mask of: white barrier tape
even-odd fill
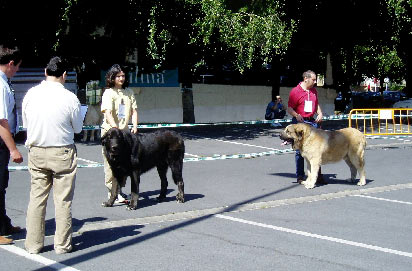
[[[250,125],[259,124],[282,123],[288,123],[292,121],[292,119],[276,119],[272,120],[267,120],[245,121],[226,122],[206,123],[168,123],[146,124],[139,124],[137,128],[146,128],[148,129],[163,128],[190,127],[201,126],[206,126],[229,125]],[[324,116],[322,120],[343,120],[348,119],[348,114],[342,114],[344,115],[338,115]],[[102,128],[98,125],[91,125],[87,126],[83,126],[82,130],[98,130]],[[20,131],[27,130],[22,127],[20,127]],[[132,124],[128,126],[132,129]]]
[[[227,155],[215,155],[211,157],[206,157],[186,158],[185,157],[184,162],[188,162],[207,161],[217,160],[238,159],[248,159],[266,156],[283,154],[290,153],[294,153],[295,151],[291,149],[286,149],[284,150],[277,150],[264,152],[256,153],[245,154]]]
[[[291,119],[276,119],[272,120],[267,120],[245,121],[226,122],[206,123],[194,123],[186,124],[188,123],[162,124],[144,124],[138,125],[138,128],[157,128],[174,127],[172,128],[179,127],[186,127],[203,126],[207,126],[230,125],[249,125],[260,124],[283,123],[289,123],[293,120]],[[321,119],[323,120],[343,120],[348,119],[349,115],[345,114],[341,115],[337,115],[325,116]],[[131,125],[130,128],[132,127]]]
[[[217,154],[212,156],[204,157],[200,156],[191,158],[184,158],[183,162],[187,162],[210,161],[216,160],[239,159],[248,159],[261,157],[266,156],[286,154],[291,153],[296,153],[292,148],[289,149],[268,151],[266,152],[253,153],[245,154],[223,155],[219,155]],[[412,138],[412,136],[367,136],[366,139],[392,139],[392,140],[408,138]],[[94,168],[103,167],[103,163],[92,163],[90,164],[80,164],[76,167],[81,168]],[[8,166],[9,171],[28,171],[28,166]]]
[[[265,156],[284,154],[295,152],[294,150],[290,149],[287,149],[283,150],[277,150],[265,152],[245,154],[225,155],[215,155],[211,157],[202,157],[188,158],[184,158],[183,162],[187,162],[208,161],[216,160],[237,159],[247,159],[260,157]],[[92,168],[103,167],[103,163],[93,163],[91,164],[80,164],[76,167],[81,168]],[[10,166],[8,167],[9,171],[28,171],[28,166]]]
[[[95,163],[91,164],[80,164],[76,167],[81,168],[92,168],[103,167],[103,164],[99,163]],[[8,166],[9,171],[28,171],[28,166]]]
[[[392,140],[399,139],[412,138],[412,136],[410,135],[400,135],[394,136],[396,135],[390,136],[381,136],[378,135],[374,136],[366,136],[367,139],[390,139]]]

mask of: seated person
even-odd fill
[[[280,96],[276,96],[276,101],[272,101],[267,105],[265,117],[266,120],[281,119],[283,119],[286,113],[286,111],[282,102],[282,100]]]

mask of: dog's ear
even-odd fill
[[[107,136],[107,131],[101,138],[101,144],[104,146],[106,142]]]
[[[299,141],[303,141],[302,140],[304,136],[305,130],[304,132],[305,128],[304,130],[305,127],[301,125],[296,125],[294,131],[295,129],[295,133],[297,137],[298,142]]]

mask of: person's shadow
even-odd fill
[[[95,230],[88,231],[81,234],[74,234],[72,242],[74,251],[87,249],[88,248],[99,245],[112,242],[124,237],[137,235],[141,232],[136,230],[143,227],[143,225],[134,225],[132,226],[124,226],[105,229]],[[72,222],[73,226],[73,230],[81,228],[85,224],[89,222],[100,222],[106,220],[106,218],[100,217],[87,218],[89,219],[80,220],[73,218]],[[54,218],[46,221],[46,235],[54,235],[55,229],[55,223]],[[54,244],[45,246],[42,250],[42,252],[54,251]]]
[[[129,226],[123,226],[112,228],[97,230],[88,231],[79,235],[73,237],[73,241],[72,242],[75,250],[83,250],[91,247],[109,243],[113,242],[121,238],[137,235],[141,233],[138,229],[143,228],[143,225],[133,225]]]

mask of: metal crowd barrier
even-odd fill
[[[408,135],[412,134],[411,123],[412,125],[412,108],[386,108],[384,109],[354,109],[350,111],[349,116],[349,126],[358,129],[366,135]]]

